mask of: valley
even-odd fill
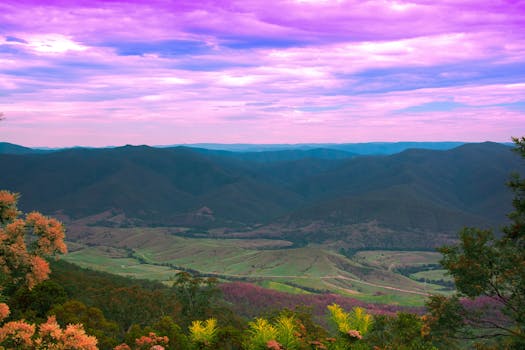
[[[369,302],[384,303],[407,306],[421,306],[429,293],[450,293],[450,289],[431,282],[421,282],[400,273],[398,269],[438,264],[440,253],[428,251],[389,251],[371,250],[359,251],[349,258],[335,251],[332,243],[314,244],[294,248],[292,242],[276,239],[233,239],[191,238],[178,236],[171,232],[178,230],[167,228],[121,228],[85,227],[71,232],[69,237],[76,240],[70,253],[63,258],[80,266],[137,278],[153,279],[169,284],[176,272],[182,270],[227,281],[244,281],[280,291],[295,293],[335,293]],[[443,274],[436,274],[435,280],[443,278]]]
[[[420,307],[430,293],[450,294],[455,286],[439,265],[440,256],[435,248],[456,243],[458,231],[463,227],[478,225],[498,230],[507,220],[512,194],[505,184],[510,171],[525,172],[518,158],[507,145],[487,142],[478,144],[444,145],[428,145],[444,149],[405,149],[398,153],[369,154],[381,149],[377,144],[368,149],[322,145],[326,148],[278,149],[239,152],[204,148],[129,146],[99,149],[78,148],[41,152],[9,145],[0,150],[0,161],[10,165],[10,172],[0,172],[1,185],[22,194],[20,205],[24,211],[40,210],[61,220],[67,228],[70,253],[63,258],[80,266],[139,279],[145,278],[170,284],[178,270],[217,278],[221,281],[244,281],[275,290],[298,294],[334,293],[368,302]],[[391,150],[404,145],[382,145]]]

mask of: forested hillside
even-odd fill
[[[523,166],[507,146],[494,143],[466,144],[446,151],[413,149],[389,156],[359,156],[331,150],[285,151],[258,152],[254,154],[204,150],[181,147],[159,149],[145,146],[130,146],[108,149],[71,149],[44,154],[0,155],[0,162],[9,165],[9,171],[0,173],[0,182],[4,187],[23,194],[20,206],[25,210],[37,209],[49,214],[58,215],[69,223],[83,218],[96,225],[145,226],[157,225],[191,227],[205,232],[211,228],[237,232],[235,236],[253,236],[282,237],[296,241],[321,241],[350,238],[360,247],[365,244],[359,232],[377,235],[377,241],[385,241],[397,234],[403,234],[420,247],[427,241],[429,246],[438,245],[439,241],[428,241],[428,237],[452,236],[462,226],[475,224],[497,227],[506,222],[505,214],[510,208],[511,192],[504,186],[510,171],[523,172]],[[376,241],[376,247],[393,247]]]

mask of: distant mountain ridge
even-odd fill
[[[308,158],[317,159],[348,159],[356,156],[359,154],[335,149],[325,148],[298,149],[282,150],[254,151],[244,151],[246,152],[237,151],[217,150],[202,148],[189,148],[203,154],[227,157],[243,161],[253,161],[263,163],[267,163],[299,160]]]
[[[186,144],[182,146],[235,152],[264,152],[273,151],[296,150],[329,149],[336,150],[363,155],[386,155],[398,153],[408,149],[416,148],[423,149],[446,150],[454,148],[466,144],[463,142],[445,141],[447,142],[376,142],[354,143],[344,143],[296,144],[222,144],[208,143]]]
[[[307,143],[301,144],[224,144],[208,143],[186,144],[178,144],[166,146],[151,146],[157,148],[170,148],[183,147],[207,150],[211,152],[217,151],[219,152],[223,151],[248,154],[261,153],[261,159],[269,155],[262,156],[262,153],[276,152],[274,156],[278,156],[280,152],[288,151],[289,152],[299,154],[304,151],[310,152],[310,156],[328,158],[330,154],[328,150],[363,155],[385,155],[398,153],[408,149],[416,148],[423,149],[445,150],[454,148],[466,143],[464,142],[367,142],[365,143],[331,143],[311,144]],[[69,149],[95,149],[98,147],[83,147],[79,146],[59,148],[43,148],[41,147],[33,148],[21,146],[5,142],[0,142],[0,154],[15,154],[36,153],[51,152]],[[110,146],[106,147],[100,147],[100,149],[111,148],[119,148],[116,146]],[[338,157],[344,157],[341,152]]]
[[[6,142],[0,142],[0,154],[28,154],[45,153],[49,151],[32,148],[22,146]]]
[[[322,158],[346,158],[355,155],[389,155],[398,153],[408,149],[448,150],[469,143],[454,141],[432,142],[416,142],[405,141],[401,142],[374,142],[352,143],[314,143],[292,144],[230,144],[208,143],[162,145],[149,146],[156,148],[170,148],[185,147],[217,154],[225,152],[224,156],[232,153],[240,158],[255,158],[249,160],[269,161],[278,160],[279,156],[286,160],[300,159],[305,157]],[[87,147],[79,146],[58,148],[40,147],[32,148],[5,142],[0,142],[0,154],[19,154],[52,152],[70,149],[105,149],[116,148],[125,146]],[[511,146],[514,144],[506,142],[500,144]]]
[[[101,149],[72,149],[40,154],[0,154],[0,164],[9,164],[9,171],[0,172],[0,187],[22,193],[21,206],[23,210],[38,210],[76,220],[91,217],[91,223],[109,225],[161,225],[190,227],[202,233],[213,227],[215,234],[242,236],[284,237],[297,241],[347,240],[360,245],[371,244],[370,234],[375,235],[377,245],[395,235],[404,235],[406,244],[423,244],[428,237],[453,234],[464,225],[483,225],[497,227],[505,222],[505,215],[510,209],[511,192],[504,186],[512,171],[525,172],[520,159],[505,145],[494,143],[464,144],[451,150],[433,150],[411,149],[393,155],[361,156],[346,152],[322,149],[244,153],[195,149],[186,147],[156,148],[145,146],[129,146]]]

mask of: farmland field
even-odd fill
[[[100,246],[98,247],[89,247],[67,254],[65,259],[82,267],[113,273],[124,276],[129,277],[145,279],[151,279],[163,281],[167,280],[177,272],[168,267],[146,264],[142,264],[136,259],[126,257],[124,250],[119,251],[113,248]]]
[[[434,264],[438,264],[441,258],[441,254],[437,252],[427,251],[398,251],[376,250],[372,250],[368,251],[361,251],[355,254],[355,259],[365,264],[391,269],[404,266],[412,266]]]
[[[420,266],[436,264],[440,258],[439,253],[424,251],[361,251],[349,258],[332,250],[329,245],[310,245],[294,248],[291,242],[283,240],[259,239],[229,239],[191,238],[178,236],[168,229],[148,228],[116,229],[84,226],[82,234],[77,231],[75,250],[64,258],[81,266],[133,277],[159,280],[167,282],[181,269],[217,277],[223,280],[246,280],[268,288],[293,293],[310,293],[331,292],[367,301],[404,305],[421,305],[428,293],[438,293],[443,288],[436,284],[415,281],[423,276],[429,281],[443,279],[440,270],[418,272],[408,277],[396,272],[397,267]]]

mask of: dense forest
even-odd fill
[[[160,148],[145,146],[131,146],[91,149],[79,148],[24,154],[0,153],[0,163],[9,165],[10,171],[0,172],[0,182],[4,188],[21,194],[20,208],[25,211],[36,211],[58,218],[67,224],[70,241],[78,238],[73,231],[83,231],[85,225],[104,227],[171,227],[186,228],[182,233],[187,237],[256,238],[282,239],[301,244],[340,241],[345,249],[432,249],[451,242],[463,226],[498,227],[507,222],[506,214],[511,208],[512,192],[504,185],[510,171],[525,173],[525,167],[507,145],[486,142],[467,144],[446,150],[412,149],[390,155],[350,155],[341,158],[338,150],[325,150],[265,152],[238,153],[185,147]]]
[[[0,349],[240,349],[467,349],[524,349],[525,340],[525,180],[516,175],[507,183],[514,192],[513,210],[509,215],[510,222],[497,236],[487,230],[466,227],[459,234],[459,243],[441,248],[444,257],[442,263],[454,279],[457,294],[451,297],[429,296],[425,310],[395,310],[380,312],[364,305],[352,306],[333,303],[327,305],[324,319],[319,319],[310,305],[290,308],[285,307],[261,309],[247,311],[239,306],[229,290],[246,288],[241,282],[225,288],[220,286],[217,280],[180,272],[174,276],[171,285],[142,280],[136,280],[83,269],[56,259],[66,251],[64,227],[60,222],[36,212],[22,214],[17,207],[18,195],[8,191],[0,191]],[[515,139],[517,152],[525,159],[525,138]]]

